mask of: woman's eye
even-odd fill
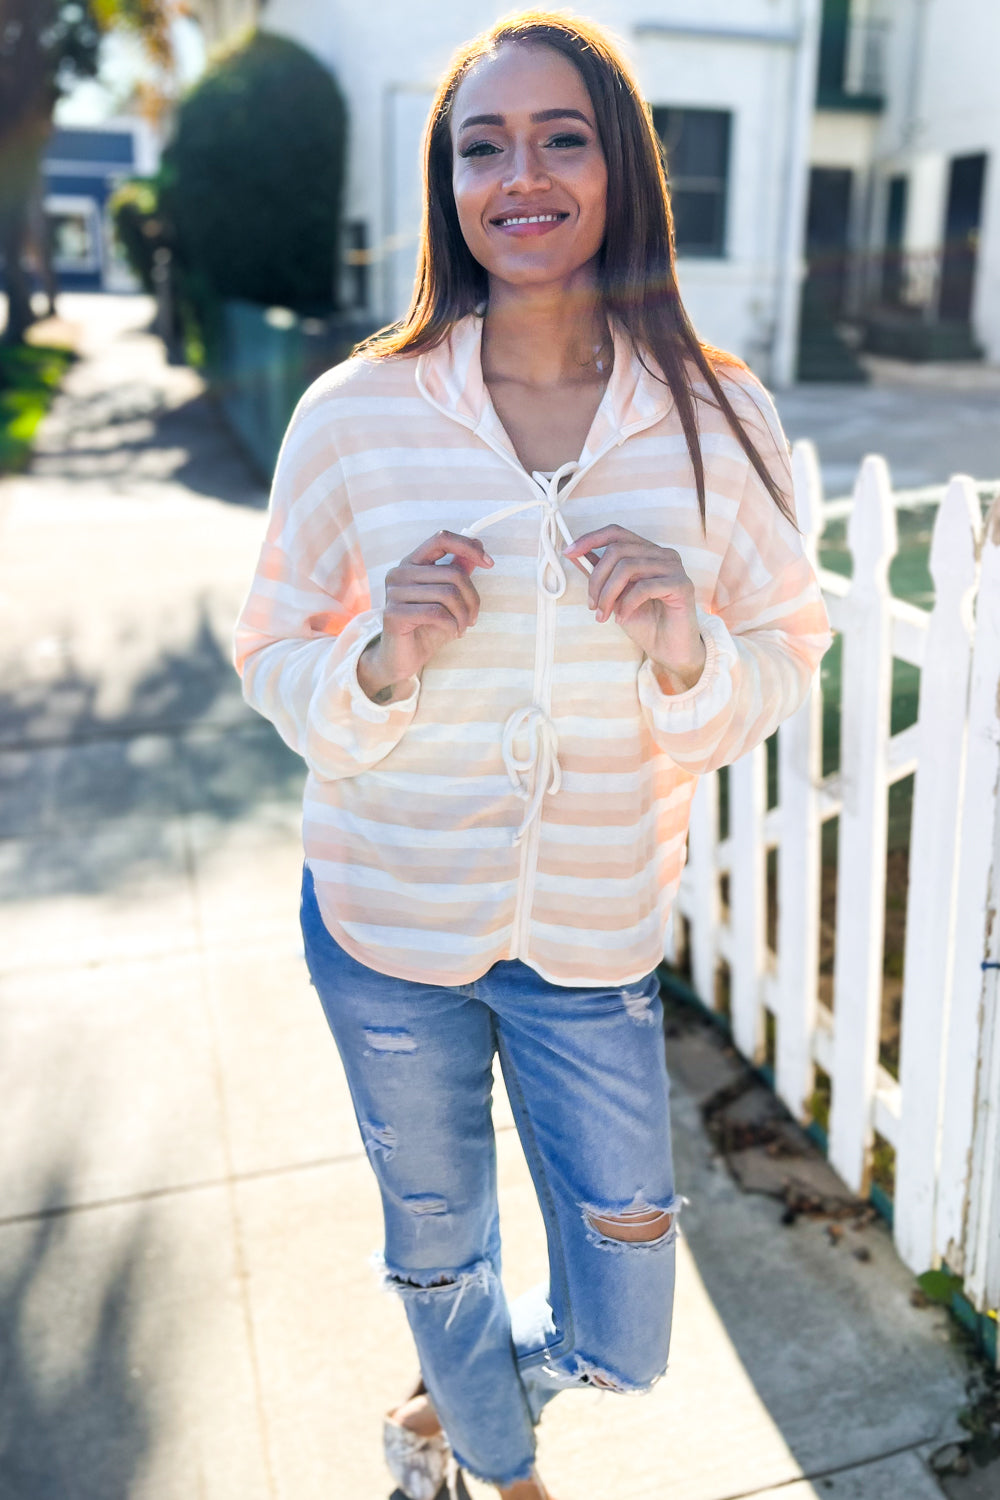
[[[479,156],[483,156],[496,153],[500,148],[487,141],[474,142],[460,150],[459,154],[462,158]]]
[[[551,138],[546,144],[550,146],[567,147],[581,147],[587,145],[587,139],[578,134],[568,133],[563,133]]]

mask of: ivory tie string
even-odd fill
[[[504,765],[514,790],[529,804],[513,841],[518,844],[540,812],[544,795],[559,792],[561,781],[557,733],[544,707],[536,702],[514,711],[505,722],[502,737],[502,753]],[[539,491],[536,496],[501,508],[465,528],[462,535],[475,536],[493,525],[531,508],[541,507],[542,517],[536,578],[539,595],[555,602],[563,596],[567,583],[565,565],[559,550],[560,534],[568,545],[574,540],[559,506],[559,486],[579,468],[577,461],[570,461],[557,468],[550,476],[535,470],[531,476]],[[526,751],[519,754],[515,743],[523,735],[527,741]],[[587,559],[580,559],[588,573],[593,568]]]

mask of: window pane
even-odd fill
[[[667,106],[653,107],[653,123],[663,143],[675,220],[676,245],[679,254],[723,255],[725,242],[725,210],[727,193],[731,115],[728,111],[678,108]]]
[[[664,107],[653,109],[654,125],[663,141],[670,178],[689,176],[726,178],[728,168],[730,112],[724,111]]]
[[[721,252],[721,219],[722,203],[718,192],[682,189],[673,194],[672,200],[675,223],[675,238],[678,251],[709,253]]]

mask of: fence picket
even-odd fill
[[[897,532],[887,464],[880,456],[868,455],[859,472],[848,527],[848,541],[853,560],[851,585],[845,599],[842,668],[841,756],[842,807],[839,824],[834,986],[834,1065],[829,1144],[830,1161],[853,1192],[867,1189],[880,1021],[887,834],[886,745],[889,735],[891,684],[891,619],[887,575],[889,562],[897,551]]]
[[[976,486],[963,475],[951,480],[936,517],[930,559],[936,602],[930,612],[889,595],[888,567],[897,550],[895,509],[885,460],[869,455],[859,470],[849,513],[850,580],[817,565],[817,544],[826,517],[815,449],[803,441],[792,451],[796,504],[804,548],[817,571],[832,625],[842,636],[840,766],[822,775],[822,702],[818,678],[805,702],[777,731],[779,806],[766,811],[766,747],[760,745],[728,767],[729,831],[719,840],[719,774],[701,777],[693,801],[688,852],[669,949],[677,952],[680,911],[688,918],[688,952],[695,991],[713,1008],[718,958],[729,961],[731,1027],[734,1044],[752,1063],[762,1062],[764,1007],[773,1009],[777,1023],[775,1089],[796,1117],[805,1118],[816,1062],[831,1075],[832,1099],[828,1135],[830,1163],[854,1192],[867,1191],[873,1130],[878,1129],[897,1150],[893,1232],[902,1259],[916,1272],[946,1260],[979,1310],[1000,1301],[1000,496],[994,501],[977,561],[981,521]],[[889,785],[915,772],[898,1083],[879,1063]],[[821,822],[840,817],[833,1010],[817,1004]],[[893,656],[920,668],[918,722],[890,736]],[[766,965],[766,864],[768,844],[778,847],[777,967]],[[719,874],[729,872],[729,922],[721,922]]]
[[[719,774],[714,772],[700,778],[694,797],[689,828],[689,845],[688,888],[695,917],[689,924],[690,941],[689,947],[692,981],[695,991],[710,1008],[715,1008],[715,973],[717,958],[717,938],[720,922],[720,903],[716,851],[719,840]]]
[[[980,966],[1000,959],[1000,650],[1000,496],[994,501],[984,528],[969,695],[967,765],[961,823],[952,1000],[944,1096],[937,1203],[937,1246],[952,1269],[966,1276],[968,1294],[981,1306],[997,1306],[1000,1234],[1000,1036],[997,970]]]
[[[820,831],[819,786],[822,768],[822,701],[818,676],[806,700],[778,730],[779,843],[778,847],[777,1022],[775,1090],[796,1119],[803,1119],[813,1086],[813,1035],[816,1025],[820,898]],[[824,526],[822,485],[816,448],[805,439],[794,446],[792,460],[797,519],[803,535],[804,550],[815,568],[818,542]]]
[[[731,846],[730,889],[731,961],[730,967],[731,1021],[734,1044],[748,1059],[760,1062],[764,1037],[762,999],[765,946],[766,852],[763,835],[767,787],[765,746],[760,744],[729,766],[729,821]]]
[[[930,551],[930,569],[934,584],[934,605],[929,617],[919,691],[918,744],[909,853],[910,876],[906,917],[900,1051],[901,1116],[896,1160],[894,1233],[901,1253],[908,1264],[929,1269],[935,1258],[934,1218],[943,1089],[948,1046],[955,933],[958,838],[965,764],[968,690],[973,630],[972,597],[977,575],[976,554],[980,524],[979,502],[971,479],[957,475],[951,482],[936,515]]]

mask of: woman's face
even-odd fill
[[[461,230],[471,253],[492,277],[519,286],[566,284],[585,268],[591,272],[605,233],[607,172],[590,99],[581,77],[570,60],[545,45],[504,44],[495,54],[477,63],[459,85],[452,106],[453,189]]]

